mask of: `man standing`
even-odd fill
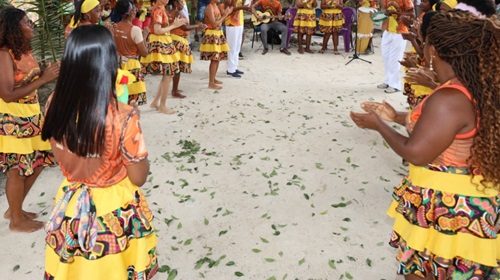
[[[382,7],[385,11],[388,17],[384,22],[382,26],[384,31],[382,36],[381,47],[381,52],[384,64],[384,82],[376,87],[383,90],[387,93],[393,93],[402,90],[401,64],[398,62],[402,60],[406,47],[406,43],[401,34],[408,32],[408,28],[403,22],[403,17],[413,17],[414,13],[412,0],[382,0]]]
[[[261,29],[261,38],[264,48],[262,54],[265,55],[268,51],[267,32],[271,29],[281,33],[281,43],[280,52],[290,56],[291,53],[287,50],[286,45],[288,34],[288,28],[284,24],[280,22],[274,17],[269,23],[260,25]],[[257,0],[251,7],[254,14],[256,7],[260,7],[261,11],[271,11],[272,15],[278,18],[282,18],[282,6],[279,0]]]
[[[238,69],[239,61],[239,54],[241,49],[243,32],[244,31],[243,20],[243,10],[249,10],[248,8],[243,6],[243,0],[226,0],[222,5],[222,10],[228,7],[233,7],[233,12],[227,17],[225,21],[226,37],[229,48],[227,64],[227,75],[237,78],[241,78],[241,75],[245,73]]]

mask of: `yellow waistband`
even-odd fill
[[[498,196],[499,192],[492,188],[486,188],[479,182],[484,178],[481,176],[474,176],[473,178],[469,175],[455,174],[430,170],[426,168],[412,165],[410,165],[408,178],[412,184],[419,187],[428,188],[444,192],[465,195],[465,196],[486,197]]]
[[[8,114],[15,117],[31,117],[40,114],[40,106],[37,102],[37,104],[24,104],[13,102],[8,103],[4,101],[4,100],[0,98],[0,113],[7,114]]]

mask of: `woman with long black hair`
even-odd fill
[[[45,271],[45,279],[90,279],[97,280],[120,279],[151,279],[157,271],[156,246],[157,241],[152,224],[153,215],[139,186],[145,183],[149,168],[147,152],[139,122],[139,114],[137,109],[117,101],[114,88],[118,67],[118,58],[112,35],[104,26],[93,25],[77,27],[69,36],[62,60],[60,76],[47,110],[46,120],[42,133],[43,139],[49,140],[56,158],[65,177],[56,196],[56,204],[47,224]]]
[[[49,166],[53,164],[53,157],[50,151],[50,143],[42,141],[40,134],[43,120],[38,100],[37,89],[57,78],[59,67],[58,62],[51,65],[42,73],[37,62],[31,52],[30,41],[33,37],[33,27],[25,12],[17,8],[9,7],[3,9],[0,13],[0,67],[1,71],[0,80],[0,171],[7,173],[6,194],[9,206],[3,217],[10,219],[10,229],[15,231],[28,232],[35,231],[43,227],[43,223],[35,220],[37,214],[23,211],[22,206],[24,200],[44,166]]]

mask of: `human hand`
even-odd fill
[[[396,118],[397,114],[397,112],[394,108],[394,107],[384,101],[382,103],[378,102],[375,102],[368,101],[361,103],[361,108],[366,112],[373,112],[377,114],[380,118],[387,121],[394,122]]]
[[[411,84],[415,84],[425,86],[433,89],[437,87],[439,84],[437,81],[437,76],[435,72],[434,71],[427,68],[421,67],[419,67],[415,68],[409,68],[405,76],[406,81]]]
[[[405,54],[402,61],[399,62],[401,65],[407,68],[414,68],[418,67],[418,57],[415,55],[411,55]]]
[[[41,76],[40,79],[46,83],[48,83],[53,81],[58,78],[60,67],[60,62],[58,61],[56,62],[48,65],[48,66],[44,71]]]
[[[408,33],[401,33],[401,34],[403,38],[404,39],[408,41],[411,41],[416,39],[417,35],[415,33],[411,32],[406,32]]]
[[[360,113],[352,112],[351,110],[350,115],[351,118],[358,127],[363,128],[375,130],[377,130],[379,124],[381,120],[380,118],[375,112],[371,111],[367,113]]]
[[[186,24],[187,24],[187,19],[183,17],[176,17],[173,24],[176,26],[182,26]]]
[[[229,7],[225,9],[224,12],[224,17],[226,17],[232,13],[233,9],[233,7]]]

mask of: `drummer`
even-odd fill
[[[356,44],[356,49],[357,53],[364,54],[373,54],[372,40],[374,24],[371,16],[377,9],[377,5],[376,1],[372,0],[359,0],[360,7],[358,10],[358,24],[359,22],[358,36]]]

